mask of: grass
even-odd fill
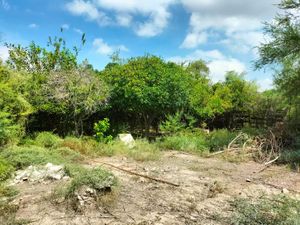
[[[67,148],[61,148],[50,150],[41,147],[35,146],[14,146],[7,148],[0,153],[0,157],[1,156],[11,164],[16,170],[25,168],[31,165],[41,165],[50,162],[54,164],[61,164],[77,162],[84,158],[79,154]]]
[[[236,225],[249,225],[247,224],[255,225],[296,225],[300,224],[300,201],[286,196],[276,196],[271,198],[263,197],[258,200],[252,201],[248,199],[239,198],[234,200],[231,204],[233,208],[234,214],[229,220],[229,224]]]
[[[155,160],[159,159],[160,155],[160,151],[157,145],[150,143],[145,140],[141,139],[139,140],[135,140],[135,144],[134,147],[130,148],[120,141],[117,140],[107,144],[102,144],[97,150],[97,155],[100,156],[111,156],[118,155],[123,156],[134,159],[134,160],[139,161],[148,161]]]
[[[60,137],[50,132],[41,132],[39,133],[38,133],[34,141],[34,144],[38,146],[48,148],[52,148],[57,147],[62,140]]]
[[[300,171],[300,150],[285,150],[287,151],[282,151],[282,152],[278,161],[279,164],[286,164],[290,166],[292,170]]]
[[[207,138],[208,148],[209,146],[210,151],[214,152],[217,151],[222,150],[229,145],[229,144],[238,134],[239,133],[229,131],[226,129],[218,129],[220,130],[215,130],[210,133],[209,134]]]
[[[208,144],[205,136],[206,135],[199,132],[195,133],[181,133],[175,134],[171,136],[164,137],[158,144],[159,147],[165,150],[174,150],[190,152],[195,153],[204,154],[208,152]]]
[[[102,146],[102,145],[95,141],[94,139],[86,137],[85,138],[67,137],[60,143],[61,148],[62,147],[66,147],[71,149],[74,151],[84,155],[95,156],[97,155],[100,150]]]
[[[0,158],[0,182],[5,180],[9,178],[14,170],[14,169],[7,160],[1,157]]]

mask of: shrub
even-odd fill
[[[9,115],[8,113],[3,113],[5,112],[0,111],[0,146],[13,142],[17,142],[22,135],[22,131],[20,126],[16,124],[13,124],[12,120],[10,120]]]
[[[156,160],[158,159],[160,155],[160,151],[157,145],[149,143],[147,140],[136,140],[135,143],[134,147],[130,148],[120,141],[116,141],[112,142],[107,145],[103,145],[99,150],[99,155],[111,156],[116,155],[122,155],[133,159],[139,161],[147,161]]]
[[[177,112],[175,115],[168,115],[165,121],[160,124],[160,130],[167,133],[175,133],[181,131],[183,128],[184,130],[184,125],[181,121],[182,117],[182,113]]]
[[[295,225],[300,223],[300,201],[291,198],[286,196],[275,196],[277,197],[269,198],[263,197],[258,200],[253,202],[247,199],[235,199],[232,203],[234,210],[234,214],[230,220],[230,224],[237,225],[249,225],[247,224],[256,225]]]
[[[80,156],[75,152],[69,149],[63,149],[61,148],[50,151],[44,148],[35,146],[29,146],[19,147],[15,146],[13,147],[7,148],[0,153],[3,158],[10,162],[10,163],[16,170],[25,168],[31,165],[41,165],[50,162],[54,164],[63,164],[75,162],[80,160]]]
[[[135,145],[134,147],[129,149],[127,146],[123,147],[123,152],[120,151],[120,148],[118,151],[131,158],[138,161],[147,161],[156,160],[158,159],[160,155],[160,151],[156,145],[150,143],[146,140],[137,140],[135,141]],[[125,149],[125,153],[124,151]]]
[[[282,152],[278,161],[280,163],[287,164],[291,164],[294,168],[294,166],[299,167],[300,163],[300,150],[294,150],[290,151],[282,151]]]
[[[74,166],[73,169],[73,176],[75,172],[77,174],[66,189],[66,196],[64,197],[68,198],[73,197],[74,193],[83,186],[86,186],[94,189],[100,191],[106,191],[116,185],[117,185],[117,180],[115,176],[111,173],[107,171],[100,168],[89,169],[79,168],[74,169]]]
[[[95,137],[98,142],[102,142],[106,143],[112,141],[113,137],[112,136],[107,134],[110,128],[109,118],[103,118],[105,119],[101,120],[94,124],[94,127]]]
[[[69,148],[76,152],[80,153],[84,155],[96,155],[99,147],[100,147],[99,142],[98,144],[95,140],[88,138],[81,138],[81,139],[73,137],[67,137],[61,142],[60,146]]]
[[[61,139],[56,135],[50,132],[42,132],[38,134],[35,139],[35,144],[41,147],[50,148],[57,147],[61,141]]]
[[[205,134],[204,134],[200,132],[195,132],[197,133],[180,133],[169,136],[166,137],[161,140],[158,145],[162,148],[168,150],[175,150],[191,152],[202,153],[200,154],[207,152],[208,148],[208,144],[206,140]]]
[[[226,129],[218,129],[220,130],[215,130],[210,133],[208,137],[208,141],[209,149],[212,151],[216,151],[221,150],[225,147],[227,147],[232,140],[238,135],[236,132],[232,132]]]
[[[0,157],[0,182],[5,180],[9,178],[11,174],[14,170],[13,168],[4,158]]]

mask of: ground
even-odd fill
[[[80,212],[76,212],[59,204],[55,204],[51,201],[53,189],[60,183],[33,184],[25,183],[17,185],[20,193],[15,201],[19,203],[20,207],[16,218],[30,220],[32,224],[55,225],[72,224],[77,225],[120,224],[138,224],[142,225],[153,224],[176,225],[183,224],[190,225],[194,224],[213,225],[220,225],[225,224],[223,220],[218,220],[218,215],[231,215],[229,201],[238,196],[254,198],[261,195],[278,194],[282,191],[297,195],[297,190],[300,190],[300,178],[299,174],[292,172],[287,167],[272,166],[262,172],[256,173],[264,166],[255,162],[233,163],[217,158],[202,158],[191,154],[169,151],[162,154],[160,160],[149,162],[138,162],[119,156],[98,158],[86,162],[86,166],[92,167],[97,166],[102,166],[112,171],[119,178],[119,187],[103,203]],[[178,187],[158,182],[132,175],[102,163],[108,163],[131,171],[165,180],[180,185]]]

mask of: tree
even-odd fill
[[[144,134],[148,135],[150,128],[154,121],[158,122],[163,117],[168,114],[174,113],[188,105],[188,86],[190,83],[189,77],[185,70],[180,66],[173,63],[166,63],[160,58],[155,56],[147,55],[147,56],[128,59],[128,63],[111,65],[104,70],[102,74],[109,82],[112,88],[110,102],[112,109],[122,114],[129,114],[134,116],[139,121],[143,128]]]
[[[231,98],[232,110],[235,111],[251,111],[252,108],[258,95],[258,89],[256,84],[252,82],[246,81],[244,78],[245,74],[244,73],[240,73],[240,74],[234,71],[229,71],[225,76],[225,81],[224,83],[226,87],[228,87],[231,93]]]
[[[299,46],[300,38],[300,21],[298,12],[300,8],[300,4],[299,0],[282,0],[278,7],[283,10],[283,13],[276,16],[274,20],[270,23],[265,23],[265,32],[268,37],[269,41],[260,45],[258,48],[260,56],[256,63],[256,67],[259,69],[268,65],[274,66],[276,71],[275,78],[275,83],[279,89],[283,92],[286,97],[290,99],[291,104],[299,102],[300,93],[299,89],[300,83],[300,44]]]
[[[16,140],[22,137],[24,130],[25,122],[28,116],[32,113],[34,109],[26,99],[27,95],[25,85],[27,76],[11,70],[0,64],[0,146],[8,142]]]
[[[93,70],[91,70],[89,66],[81,65],[79,68],[71,70],[67,72],[61,71],[63,72],[57,71],[51,72],[48,76],[45,83],[42,88],[43,97],[45,100],[48,107],[47,111],[64,115],[68,121],[73,121],[75,135],[80,135],[83,131],[83,123],[87,118],[100,109],[100,108],[107,100],[109,93],[109,89],[105,82],[100,79]]]

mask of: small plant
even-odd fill
[[[31,165],[42,165],[47,163],[60,164],[64,164],[68,163],[77,162],[83,157],[70,149],[62,148],[50,150],[40,147],[35,146],[21,147],[14,146],[14,147],[7,148],[0,152],[0,156],[1,156],[13,166],[15,170],[22,169],[27,167]]]
[[[73,150],[74,151],[84,155],[94,155],[96,154],[99,147],[100,147],[98,142],[91,138],[79,138],[81,139],[74,137],[66,137],[62,142],[60,145],[62,147],[66,147]]]
[[[202,154],[207,152],[208,150],[208,144],[206,140],[205,134],[198,132],[193,133],[189,132],[184,132],[186,133],[178,133],[171,136],[168,136],[162,139],[160,143],[158,143],[159,147],[160,147],[167,150],[176,150]]]
[[[39,132],[35,139],[35,144],[41,147],[50,148],[57,147],[61,141],[60,137],[50,132],[41,132],[40,134]]]
[[[238,135],[236,134],[238,133],[229,131],[226,129],[222,129],[218,130],[215,130],[210,133],[208,137],[208,140],[210,151],[218,151],[224,149],[224,147],[227,147],[230,142]]]
[[[11,174],[14,170],[14,169],[4,158],[0,157],[0,182],[5,180],[9,178]]]
[[[278,196],[270,198],[265,197],[258,199],[260,200],[252,201],[248,199],[244,199],[240,198],[234,200],[231,204],[234,209],[234,215],[229,219],[230,224],[235,225],[272,225],[295,225],[300,224],[300,201],[286,196]]]
[[[67,188],[66,193],[66,198],[74,197],[73,196],[76,190],[80,189],[80,187],[85,186],[92,188],[100,192],[112,191],[111,190],[111,188],[117,184],[117,180],[115,176],[109,172],[100,168],[89,169],[85,169],[81,168],[82,169],[78,170],[76,175],[70,184]]]
[[[102,142],[107,143],[111,141],[112,141],[113,137],[111,135],[107,135],[108,131],[109,131],[110,127],[109,119],[107,118],[103,118],[105,119],[101,120],[94,124],[94,127],[95,137],[98,142]]]
[[[183,130],[185,126],[184,125],[181,121],[182,117],[182,113],[177,112],[175,115],[168,115],[165,121],[161,123],[160,128],[161,131],[168,133],[175,133],[180,131]]]

